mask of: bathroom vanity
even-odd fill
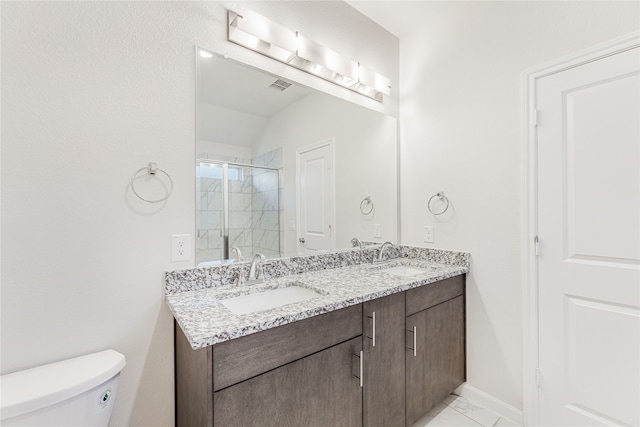
[[[282,271],[282,266],[274,266],[271,273],[273,279],[255,289],[238,289],[227,285],[170,293],[172,285],[185,290],[184,280],[198,281],[196,276],[213,277],[223,282],[235,272],[229,271],[180,273],[168,272],[167,301],[175,316],[176,426],[411,426],[465,380],[464,278],[469,265],[450,265],[430,261],[422,249],[423,259],[407,257],[415,251],[400,247],[394,257],[379,265],[364,262],[343,267],[308,269],[308,262],[302,273],[277,277],[272,271]],[[254,313],[235,315],[223,303],[230,298],[229,292],[259,294],[267,289],[303,286],[318,292],[318,297]],[[369,256],[365,250],[356,254],[365,262]],[[287,260],[297,266],[305,264],[304,260]]]

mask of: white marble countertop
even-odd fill
[[[176,320],[193,348],[197,349],[332,311],[452,277],[468,273],[469,266],[443,264],[420,260],[404,258],[396,258],[380,264],[365,263],[351,266],[297,274],[271,279],[263,284],[237,286],[231,285],[167,294],[166,300]],[[293,284],[314,290],[321,295],[316,298],[244,315],[235,315],[221,303],[224,299],[274,288],[288,287]],[[383,268],[396,265],[406,265],[423,268],[428,271],[412,276],[400,276],[383,272]]]

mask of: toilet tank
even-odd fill
[[[0,423],[1,427],[34,426],[42,427],[55,426],[108,426],[117,390],[118,377],[125,364],[125,357],[113,349],[100,352],[0,376]]]

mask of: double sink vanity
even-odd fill
[[[166,300],[175,317],[176,426],[411,426],[465,380],[465,329],[464,280],[469,268],[469,255],[465,253],[403,246],[391,247],[377,263],[379,249],[355,249],[322,254],[270,260],[264,263],[264,280],[235,285],[239,276],[248,274],[248,262],[187,270],[168,271],[165,277]]]

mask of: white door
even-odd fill
[[[301,251],[314,251],[330,249],[334,247],[335,234],[334,225],[334,197],[333,138],[319,144],[301,149],[297,151],[297,190],[298,246]]]
[[[538,394],[540,424],[550,426],[640,425],[640,63],[640,47],[632,49],[541,78],[536,83],[536,99],[538,114],[538,224],[539,248],[538,268],[539,310],[539,358],[540,382]]]

